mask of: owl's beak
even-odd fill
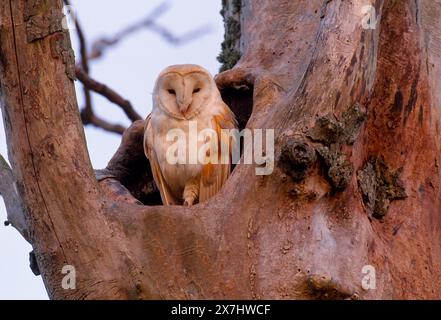
[[[186,102],[180,102],[178,103],[181,114],[184,115],[186,114],[190,105],[190,103]]]

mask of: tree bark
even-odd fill
[[[401,0],[373,1],[271,0],[243,0],[240,9],[240,44],[241,58],[234,68],[219,75],[216,80],[225,100],[236,114],[242,127],[276,129],[276,169],[270,176],[255,176],[255,166],[239,164],[220,193],[206,202],[189,208],[155,206],[158,197],[142,147],[143,122],[139,121],[126,131],[121,146],[106,170],[98,172],[96,181],[88,156],[73,87],[71,50],[67,33],[59,28],[61,0],[0,0],[1,76],[2,105],[11,162],[18,186],[39,268],[50,297],[56,299],[114,298],[121,299],[181,298],[278,299],[356,299],[440,298],[441,294],[441,262],[440,131],[441,28],[441,1]],[[66,290],[61,287],[63,265],[74,265],[77,276],[76,290]],[[376,289],[362,290],[363,268],[367,264],[376,268]],[[376,7],[376,29],[362,29],[363,5]]]

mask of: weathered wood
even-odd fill
[[[23,17],[25,3],[46,3],[59,10],[61,1],[1,1],[0,5],[1,75],[2,102],[12,163],[24,205],[40,270],[51,298],[253,298],[306,299],[345,298],[440,298],[441,250],[440,145],[439,122],[440,84],[436,77],[440,72],[441,43],[438,25],[441,14],[441,1],[387,0],[370,1],[378,13],[376,29],[362,29],[362,1],[282,0],[243,0],[241,8],[241,59],[233,69],[219,75],[216,81],[235,112],[245,115],[252,109],[247,128],[276,128],[276,159],[280,156],[288,141],[304,141],[308,160],[300,177],[288,178],[281,165],[269,176],[256,176],[254,166],[238,165],[220,193],[208,201],[190,208],[139,205],[128,193],[140,195],[152,192],[148,163],[142,160],[142,148],[137,147],[143,122],[136,123],[125,136],[117,153],[97,184],[89,161],[67,64],[69,55],[64,33],[55,27],[32,33],[38,37],[29,42]],[[61,290],[61,267],[69,262],[77,269],[77,290]],[[370,264],[376,268],[376,290],[362,290],[362,268]],[[366,111],[363,117],[351,113],[355,105]],[[53,41],[63,44],[57,54],[50,50]],[[285,161],[301,161],[295,150]],[[381,219],[372,214],[376,209],[381,212]]]
[[[2,108],[6,130],[10,160],[17,180],[17,187],[27,213],[27,222],[38,265],[50,298],[130,298],[129,293],[121,286],[114,286],[118,282],[130,284],[131,280],[118,270],[117,264],[131,265],[125,250],[119,249],[118,238],[105,216],[105,200],[94,177],[86,148],[84,133],[79,117],[72,78],[73,62],[68,32],[58,29],[62,5],[60,1],[17,1],[1,0],[0,6],[1,84]],[[77,290],[64,290],[61,285],[63,276],[62,269],[65,264],[74,266],[77,273]]]

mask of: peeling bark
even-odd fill
[[[23,14],[24,14],[24,21],[26,25],[26,34],[28,42],[32,42],[63,30],[62,22],[63,14],[57,7],[57,0],[48,1],[44,0],[30,0],[26,1]]]

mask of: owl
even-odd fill
[[[144,138],[144,151],[150,162],[153,176],[160,193],[164,205],[183,205],[190,206],[199,202],[203,202],[217,193],[226,181],[231,171],[231,161],[221,161],[222,151],[231,160],[232,145],[236,142],[234,136],[224,134],[225,130],[237,129],[237,122],[234,114],[223,101],[213,78],[208,71],[197,65],[173,65],[161,72],[156,82],[153,94],[153,106],[151,114],[146,119]],[[182,132],[184,142],[179,144],[179,150],[172,149],[172,145],[178,142],[170,140],[170,132]],[[174,157],[179,153],[186,161],[182,162],[170,161],[170,151]],[[216,133],[201,139],[201,134],[207,130]],[[193,161],[196,157],[198,153],[198,161]],[[200,162],[200,155],[204,158]],[[211,148],[206,148],[207,143]]]

